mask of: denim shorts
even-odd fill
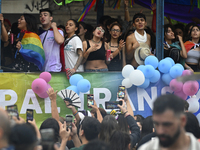
[[[107,67],[106,69],[85,69],[85,72],[107,72],[108,71]]]

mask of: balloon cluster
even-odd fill
[[[67,89],[71,90],[75,92],[79,95],[79,92],[85,93],[89,91],[91,87],[91,86],[90,82],[86,79],[84,79],[82,75],[78,74],[75,74],[71,76],[69,80],[70,84],[71,84],[70,86],[65,89]]]
[[[48,97],[47,90],[52,87],[47,83],[51,80],[51,74],[48,72],[42,72],[39,77],[40,78],[38,78],[33,81],[31,86],[33,91],[40,97],[42,98],[46,98]]]
[[[177,63],[175,64],[173,59],[169,57],[168,57],[164,59],[159,62],[158,68],[161,73],[163,73],[162,77],[162,81],[167,85],[169,85],[172,79],[176,78],[182,75],[183,70],[184,72],[184,68],[181,64]]]
[[[185,100],[186,100],[188,96],[192,96],[196,94],[198,91],[199,87],[199,83],[196,81],[188,81],[184,83],[180,82],[175,79],[172,79],[170,83],[170,87],[171,89],[174,93],[176,95],[180,97]],[[184,70],[182,74],[182,76],[189,75],[190,75],[193,73],[189,70]]]

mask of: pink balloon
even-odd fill
[[[199,83],[196,81],[188,81],[184,83],[183,88],[183,92],[187,95],[192,96],[196,94],[198,92],[199,88]]]
[[[174,92],[174,96],[175,95],[185,100],[187,99],[188,95],[186,95],[182,90],[178,92]]]
[[[172,79],[174,80],[171,80],[170,85],[171,90],[175,92],[178,92],[182,90],[183,84],[182,82],[178,82],[176,79]]]
[[[47,83],[44,79],[40,78],[38,78],[33,81],[31,86],[33,91],[37,94],[40,94],[45,92],[47,88]]]
[[[44,79],[47,83],[51,80],[51,74],[48,72],[42,72],[39,77],[40,78]]]
[[[48,84],[47,83],[47,87],[45,92],[37,95],[41,98],[45,98],[49,97],[47,93],[47,90],[52,87]]]
[[[191,75],[193,74],[193,72],[189,70],[185,70],[182,72],[182,76]]]

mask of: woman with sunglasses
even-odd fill
[[[91,40],[84,41],[83,44],[83,62],[81,63],[85,63],[85,71],[88,72],[95,72],[104,71],[108,71],[108,69],[106,63],[106,51],[108,48],[108,47],[107,43],[104,42],[105,30],[102,25],[97,25],[93,32],[93,36]],[[112,58],[112,55],[111,56]]]
[[[119,40],[120,35],[121,37],[122,32],[122,28],[120,24],[118,23],[113,23],[112,25],[111,23],[110,32],[110,42],[108,42],[108,46],[111,51],[112,55],[113,55],[113,59],[111,61],[108,66],[108,70],[111,71],[121,71],[123,67],[124,66],[126,65],[125,54],[125,48],[124,50],[125,43],[123,39]]]

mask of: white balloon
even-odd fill
[[[199,105],[198,98],[194,97],[193,99],[193,97],[187,100],[187,101],[189,104],[188,112],[194,113],[198,111],[199,109]]]
[[[200,126],[200,113],[196,116],[197,118]]]
[[[124,87],[129,88],[133,85],[132,84],[129,78],[126,78],[122,80],[122,86],[126,86]]]
[[[143,84],[145,80],[145,77],[142,71],[138,70],[134,70],[130,73],[129,78],[132,84],[136,85],[134,86],[139,86]]]
[[[132,65],[125,65],[122,70],[122,75],[124,78],[128,78],[130,74],[134,69]]]

